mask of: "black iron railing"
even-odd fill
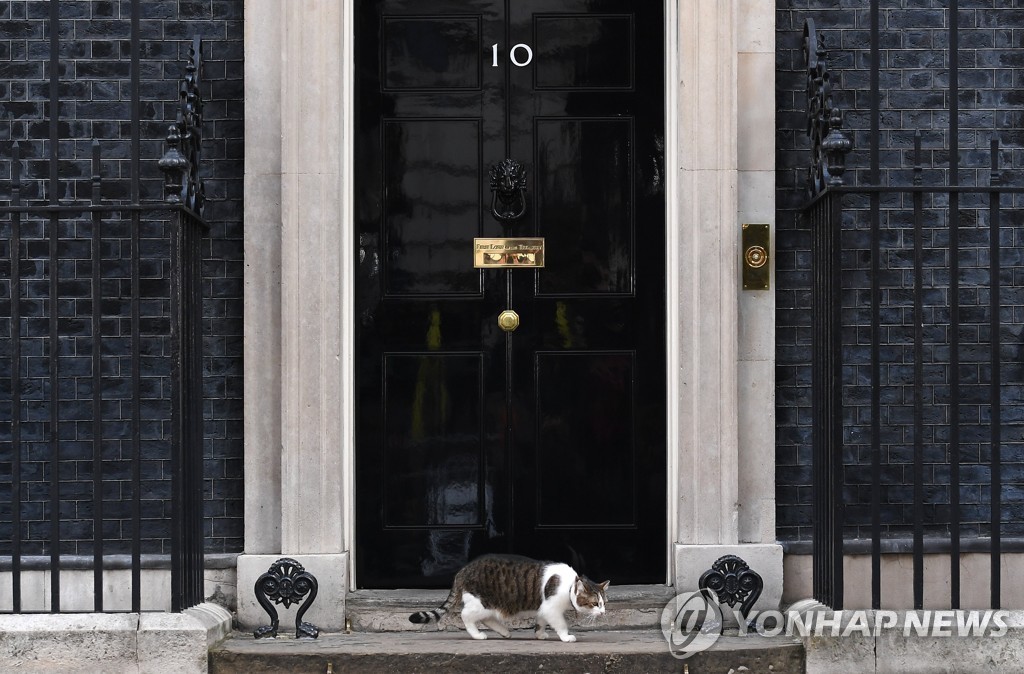
[[[1011,357],[1001,335],[1020,335],[1019,307],[1003,304],[1003,287],[1011,284],[1016,295],[1024,269],[1020,254],[1020,220],[1008,205],[1024,188],[1004,184],[998,140],[991,140],[988,185],[960,185],[955,158],[948,173],[924,166],[920,131],[915,135],[907,184],[880,185],[878,2],[872,2],[870,171],[867,185],[843,185],[844,160],[851,144],[840,129],[841,116],[833,101],[823,44],[810,20],[805,26],[805,54],[808,66],[808,115],[813,154],[808,183],[811,194],[804,212],[812,237],[814,597],[837,610],[844,605],[843,551],[871,552],[872,607],[880,608],[882,547],[912,554],[914,609],[924,605],[924,557],[927,550],[949,552],[950,607],[961,607],[960,567],[963,543],[990,554],[990,606],[1001,607],[1001,559],[1005,521],[1001,494],[1006,486],[1002,472],[1004,427],[1000,411],[1010,403],[1019,414],[1019,401],[1005,390],[1002,365]],[[949,10],[950,106],[949,157],[959,158],[957,119],[957,14],[954,1]],[[970,493],[970,507],[961,501]]]
[[[23,610],[21,567],[58,571],[50,574],[50,611],[61,612],[61,567],[82,567],[82,556],[92,556],[94,611],[104,611],[104,568],[124,564],[116,559],[127,555],[131,561],[131,610],[140,611],[142,557],[169,556],[172,573],[171,605],[175,611],[202,602],[202,398],[199,245],[207,226],[184,206],[18,206],[0,207],[0,231],[9,242],[10,282],[5,284],[11,313],[1,341],[10,357],[0,359],[0,381],[10,392],[10,418],[0,424],[0,459],[10,463],[9,484],[0,484],[10,503],[0,521],[8,529],[13,612]]]
[[[122,202],[102,199],[107,180],[100,142],[92,141],[90,201],[62,201],[60,118],[49,118],[49,176],[45,200],[23,201],[23,158],[19,143],[12,144],[10,202],[0,210],[0,264],[9,267],[8,281],[0,284],[0,303],[10,306],[6,317],[0,316],[0,387],[10,390],[10,406],[0,406],[0,465],[0,493],[9,507],[0,508],[0,528],[10,535],[0,546],[0,568],[11,571],[11,612],[62,610],[62,570],[92,569],[92,611],[144,610],[142,580],[143,565],[171,566],[170,610],[179,611],[203,601],[203,464],[201,240],[208,228],[202,218],[203,190],[198,174],[202,121],[200,89],[201,42],[195,38],[160,168],[166,174],[166,199],[147,202],[140,199],[141,148],[139,80],[139,1],[131,5],[131,116],[130,197]],[[59,2],[50,2],[50,111],[60,110]],[[104,597],[105,572],[119,568],[130,569],[130,601],[113,606]],[[35,570],[49,570],[49,606],[23,594],[24,574]]]

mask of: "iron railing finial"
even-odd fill
[[[842,175],[845,171],[845,155],[852,151],[853,142],[842,130],[842,113],[834,103],[832,95],[831,76],[826,67],[827,54],[823,38],[816,30],[813,20],[807,19],[804,26],[804,52],[807,69],[807,133],[811,141],[811,160],[808,172],[807,188],[809,196],[813,197],[827,188],[843,185]]]
[[[179,102],[176,121],[172,124],[166,140],[168,148],[159,165],[167,176],[165,199],[168,203],[181,203],[201,217],[205,201],[205,190],[203,182],[199,174],[203,119],[203,103],[200,86],[202,71],[202,40],[198,36],[193,39],[185,74],[179,86]]]

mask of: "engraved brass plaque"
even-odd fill
[[[742,224],[742,281],[744,290],[767,290],[770,286],[770,269],[769,260],[770,240],[770,227],[766,224]]]
[[[501,268],[544,267],[544,238],[475,238],[473,248],[474,268]]]

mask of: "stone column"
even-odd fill
[[[759,607],[778,606],[782,588],[782,550],[774,541],[774,448],[773,301],[770,293],[743,293],[740,276],[740,241],[742,221],[773,222],[774,56],[762,53],[773,48],[773,6],[769,0],[696,0],[677,4],[678,44],[675,67],[678,77],[675,142],[678,160],[676,258],[674,285],[678,288],[677,301],[668,314],[677,321],[678,374],[675,430],[678,449],[676,509],[675,581],[678,592],[696,590],[698,577],[721,555],[738,554],[766,581]]]
[[[738,432],[739,468],[739,542],[776,542],[775,449],[775,291],[745,291],[739,288],[739,361],[738,372],[740,424]],[[775,210],[775,37],[774,4],[771,0],[739,0],[737,77],[738,139],[739,223],[770,223],[774,234]],[[773,245],[770,258],[774,260]]]
[[[336,0],[246,1],[246,220],[247,264],[246,343],[246,554],[239,559],[239,620],[246,628],[267,621],[251,590],[256,579],[280,556],[292,557],[319,579],[319,595],[305,619],[326,630],[343,628],[348,559],[344,535],[346,517],[343,458],[350,431],[345,401],[347,354],[342,352],[344,318],[350,309],[343,292],[348,277],[344,178],[349,78],[347,4]]]
[[[245,554],[275,553],[281,550],[280,522],[281,370],[277,365],[281,359],[281,33],[277,15],[279,3],[269,0],[247,0],[245,4],[244,75],[245,96],[244,255],[244,487]]]

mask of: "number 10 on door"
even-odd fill
[[[527,44],[520,43],[513,46],[509,52],[509,58],[513,65],[520,67],[524,67],[530,64],[533,58],[533,53],[531,48]],[[499,47],[497,43],[492,45],[492,67],[498,67],[499,63],[499,57],[498,53]],[[524,52],[525,56],[519,53]]]

